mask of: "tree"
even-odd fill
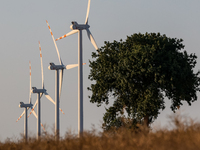
[[[186,101],[189,105],[197,99],[197,94],[196,92],[200,90],[199,87],[200,82],[199,74],[200,72],[194,73],[193,69],[195,68],[197,58],[195,54],[189,54],[185,51],[180,51],[185,47],[182,43],[183,39],[170,38],[165,35],[160,35],[160,33],[148,33],[144,34],[138,33],[140,34],[134,34],[130,36],[124,41],[105,42],[105,45],[98,50],[98,53],[92,53],[92,58],[96,59],[90,62],[91,71],[88,78],[92,81],[96,81],[96,83],[87,88],[92,91],[92,95],[88,97],[92,103],[97,103],[97,106],[101,106],[103,103],[108,104],[113,100],[113,105],[107,109],[103,119],[104,120],[103,127],[105,129],[109,129],[112,127],[120,127],[122,126],[131,120],[131,126],[133,127],[138,123],[143,123],[147,126],[157,118],[159,111],[164,109],[165,107],[164,97],[167,97],[171,102],[171,107],[172,111],[176,110],[178,106],[182,105],[182,101]],[[126,110],[127,117],[123,114]]]

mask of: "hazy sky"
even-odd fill
[[[32,85],[41,88],[41,73],[38,41],[40,40],[42,49],[44,69],[44,82],[48,93],[54,100],[54,92],[55,72],[47,69],[49,62],[59,63],[54,45],[45,20],[48,20],[55,38],[57,38],[70,31],[71,20],[80,23],[84,23],[86,14],[87,4],[88,0],[61,0],[57,1],[41,0],[30,1],[24,0],[0,1],[0,16],[1,20],[0,27],[0,65],[0,92],[1,96],[0,115],[0,140],[4,140],[8,137],[14,139],[19,137],[20,133],[23,133],[24,123],[24,117],[16,123],[17,119],[24,109],[18,107],[20,101],[28,102],[29,92],[29,59],[32,64]],[[190,1],[186,0],[96,0],[91,0],[91,7],[89,17],[89,21],[90,29],[99,47],[104,46],[104,41],[125,40],[127,35],[131,35],[135,33],[158,32],[172,38],[182,38],[184,41],[185,49],[189,53],[195,53],[200,59],[200,46],[199,42],[200,26],[200,0],[194,0]],[[62,137],[69,128],[77,134],[77,93],[78,89],[77,76],[78,70],[75,68],[64,72],[64,78],[60,105],[66,115],[60,114],[60,130]],[[90,104],[88,96],[92,94],[86,89],[91,83],[88,77],[90,71],[89,64],[89,60],[91,60],[91,53],[95,51],[87,36],[85,30],[83,33],[83,61],[87,63],[84,67],[84,129],[89,130],[94,125],[99,130],[101,125],[103,114],[105,111],[104,106],[97,108],[95,104]],[[59,40],[57,43],[64,65],[77,63],[78,34]],[[41,98],[41,122],[47,126],[47,130],[52,133],[54,126],[54,105],[44,97]],[[200,101],[196,101],[190,107],[186,102],[181,109],[184,113],[200,122],[199,106],[200,108]],[[166,109],[159,116],[155,124],[167,125],[169,120],[168,115],[172,114],[170,108],[170,101],[166,99]],[[28,119],[29,127],[28,125],[29,135],[36,135],[36,119],[33,115]],[[32,94],[32,99],[34,103],[36,99],[36,94]],[[199,58],[195,71],[199,69],[200,63]]]

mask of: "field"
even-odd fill
[[[113,132],[102,132],[98,133],[94,130],[83,133],[83,137],[79,138],[75,135],[70,132],[67,132],[65,137],[59,141],[55,141],[53,135],[43,135],[40,141],[35,140],[37,139],[31,138],[30,137],[29,142],[23,142],[23,139],[14,142],[10,141],[0,142],[0,150],[200,150],[200,123],[195,123],[191,120],[180,116],[175,116],[171,118],[171,124],[170,129],[153,129],[147,130],[141,126],[137,132],[128,130],[124,128],[122,128]]]

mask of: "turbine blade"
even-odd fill
[[[40,56],[41,64],[41,68],[42,82],[42,88],[44,88],[44,81],[43,68],[43,63],[42,58],[41,47],[40,42],[39,40],[39,44]]]
[[[29,112],[28,119],[33,112],[34,115],[35,111],[34,113],[34,108],[32,108],[30,114]]]
[[[59,82],[59,100],[60,102],[61,94],[62,87],[63,77],[64,70],[63,68],[60,72],[60,76],[59,79],[60,77]]]
[[[61,108],[59,108],[62,113],[65,114]]]
[[[20,120],[25,113],[25,109],[22,114],[20,116],[16,121],[17,122]]]
[[[30,81],[30,88],[29,99],[29,103],[32,104],[31,99],[31,88],[32,90],[31,83],[31,62],[29,60],[29,69]]]
[[[32,112],[33,114],[36,118],[37,120],[38,117],[35,111],[33,110]],[[29,116],[28,115],[28,117],[29,117]]]
[[[45,97],[55,105],[55,101],[51,98],[47,92],[43,93],[45,94]]]
[[[79,64],[70,64],[72,65],[68,65],[67,64],[66,69],[71,69],[79,66],[77,65]],[[86,63],[83,63],[84,66]]]
[[[45,95],[48,100],[50,100],[55,106],[55,101],[51,98],[47,92],[45,92]],[[59,108],[62,113],[65,114],[62,110],[63,109]]]
[[[73,30],[68,33],[59,38],[58,37],[55,41],[62,39],[73,34],[74,34],[78,32],[78,30]]]
[[[31,112],[29,113],[28,117],[31,115],[35,108],[38,102],[38,99],[37,99],[33,107],[32,108]]]
[[[30,116],[33,111],[34,113],[34,110],[36,106],[38,103],[38,97],[31,111],[28,116],[29,117]],[[40,100],[41,98],[43,94],[44,93],[40,93]]]
[[[88,0],[88,4],[86,17],[85,24],[88,24],[88,19],[90,8],[90,0]]]
[[[55,46],[57,53],[60,64],[61,65],[63,65],[60,55],[58,49],[57,45],[54,38],[53,34],[49,25],[48,21],[46,19],[46,22],[48,26],[50,32]]]
[[[45,131],[45,129],[42,123],[41,124],[41,125],[44,131]]]
[[[43,93],[40,93],[40,99],[42,97]]]
[[[33,113],[37,120],[38,117],[34,110],[33,109]],[[41,124],[41,125],[44,131],[45,131],[45,129],[42,123]],[[29,116],[28,115],[28,117],[29,117]]]
[[[86,29],[88,37],[91,42],[97,51],[98,49],[98,47],[89,29],[88,28]]]

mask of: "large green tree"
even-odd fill
[[[98,52],[91,54],[95,61],[90,61],[90,65],[91,69],[89,79],[96,82],[87,88],[92,91],[92,95],[88,97],[92,103],[97,103],[97,106],[101,106],[103,103],[108,104],[113,100],[113,105],[107,109],[103,119],[104,121],[103,125],[104,129],[110,129],[110,127],[118,127],[122,126],[128,122],[131,126],[135,126],[138,123],[143,123],[147,126],[158,117],[159,111],[165,108],[164,98],[167,97],[171,102],[171,107],[172,111],[176,110],[178,106],[182,105],[182,101],[186,101],[189,105],[197,99],[197,91],[199,91],[200,78],[199,77],[199,72],[195,73],[193,70],[196,64],[196,60],[197,58],[195,54],[189,54],[181,49],[185,49],[182,43],[183,39],[170,38],[165,35],[162,35],[154,33],[149,33],[143,34],[139,33],[128,36],[126,40],[124,41],[105,42],[105,45],[98,50]],[[127,114],[126,117],[123,115]]]

